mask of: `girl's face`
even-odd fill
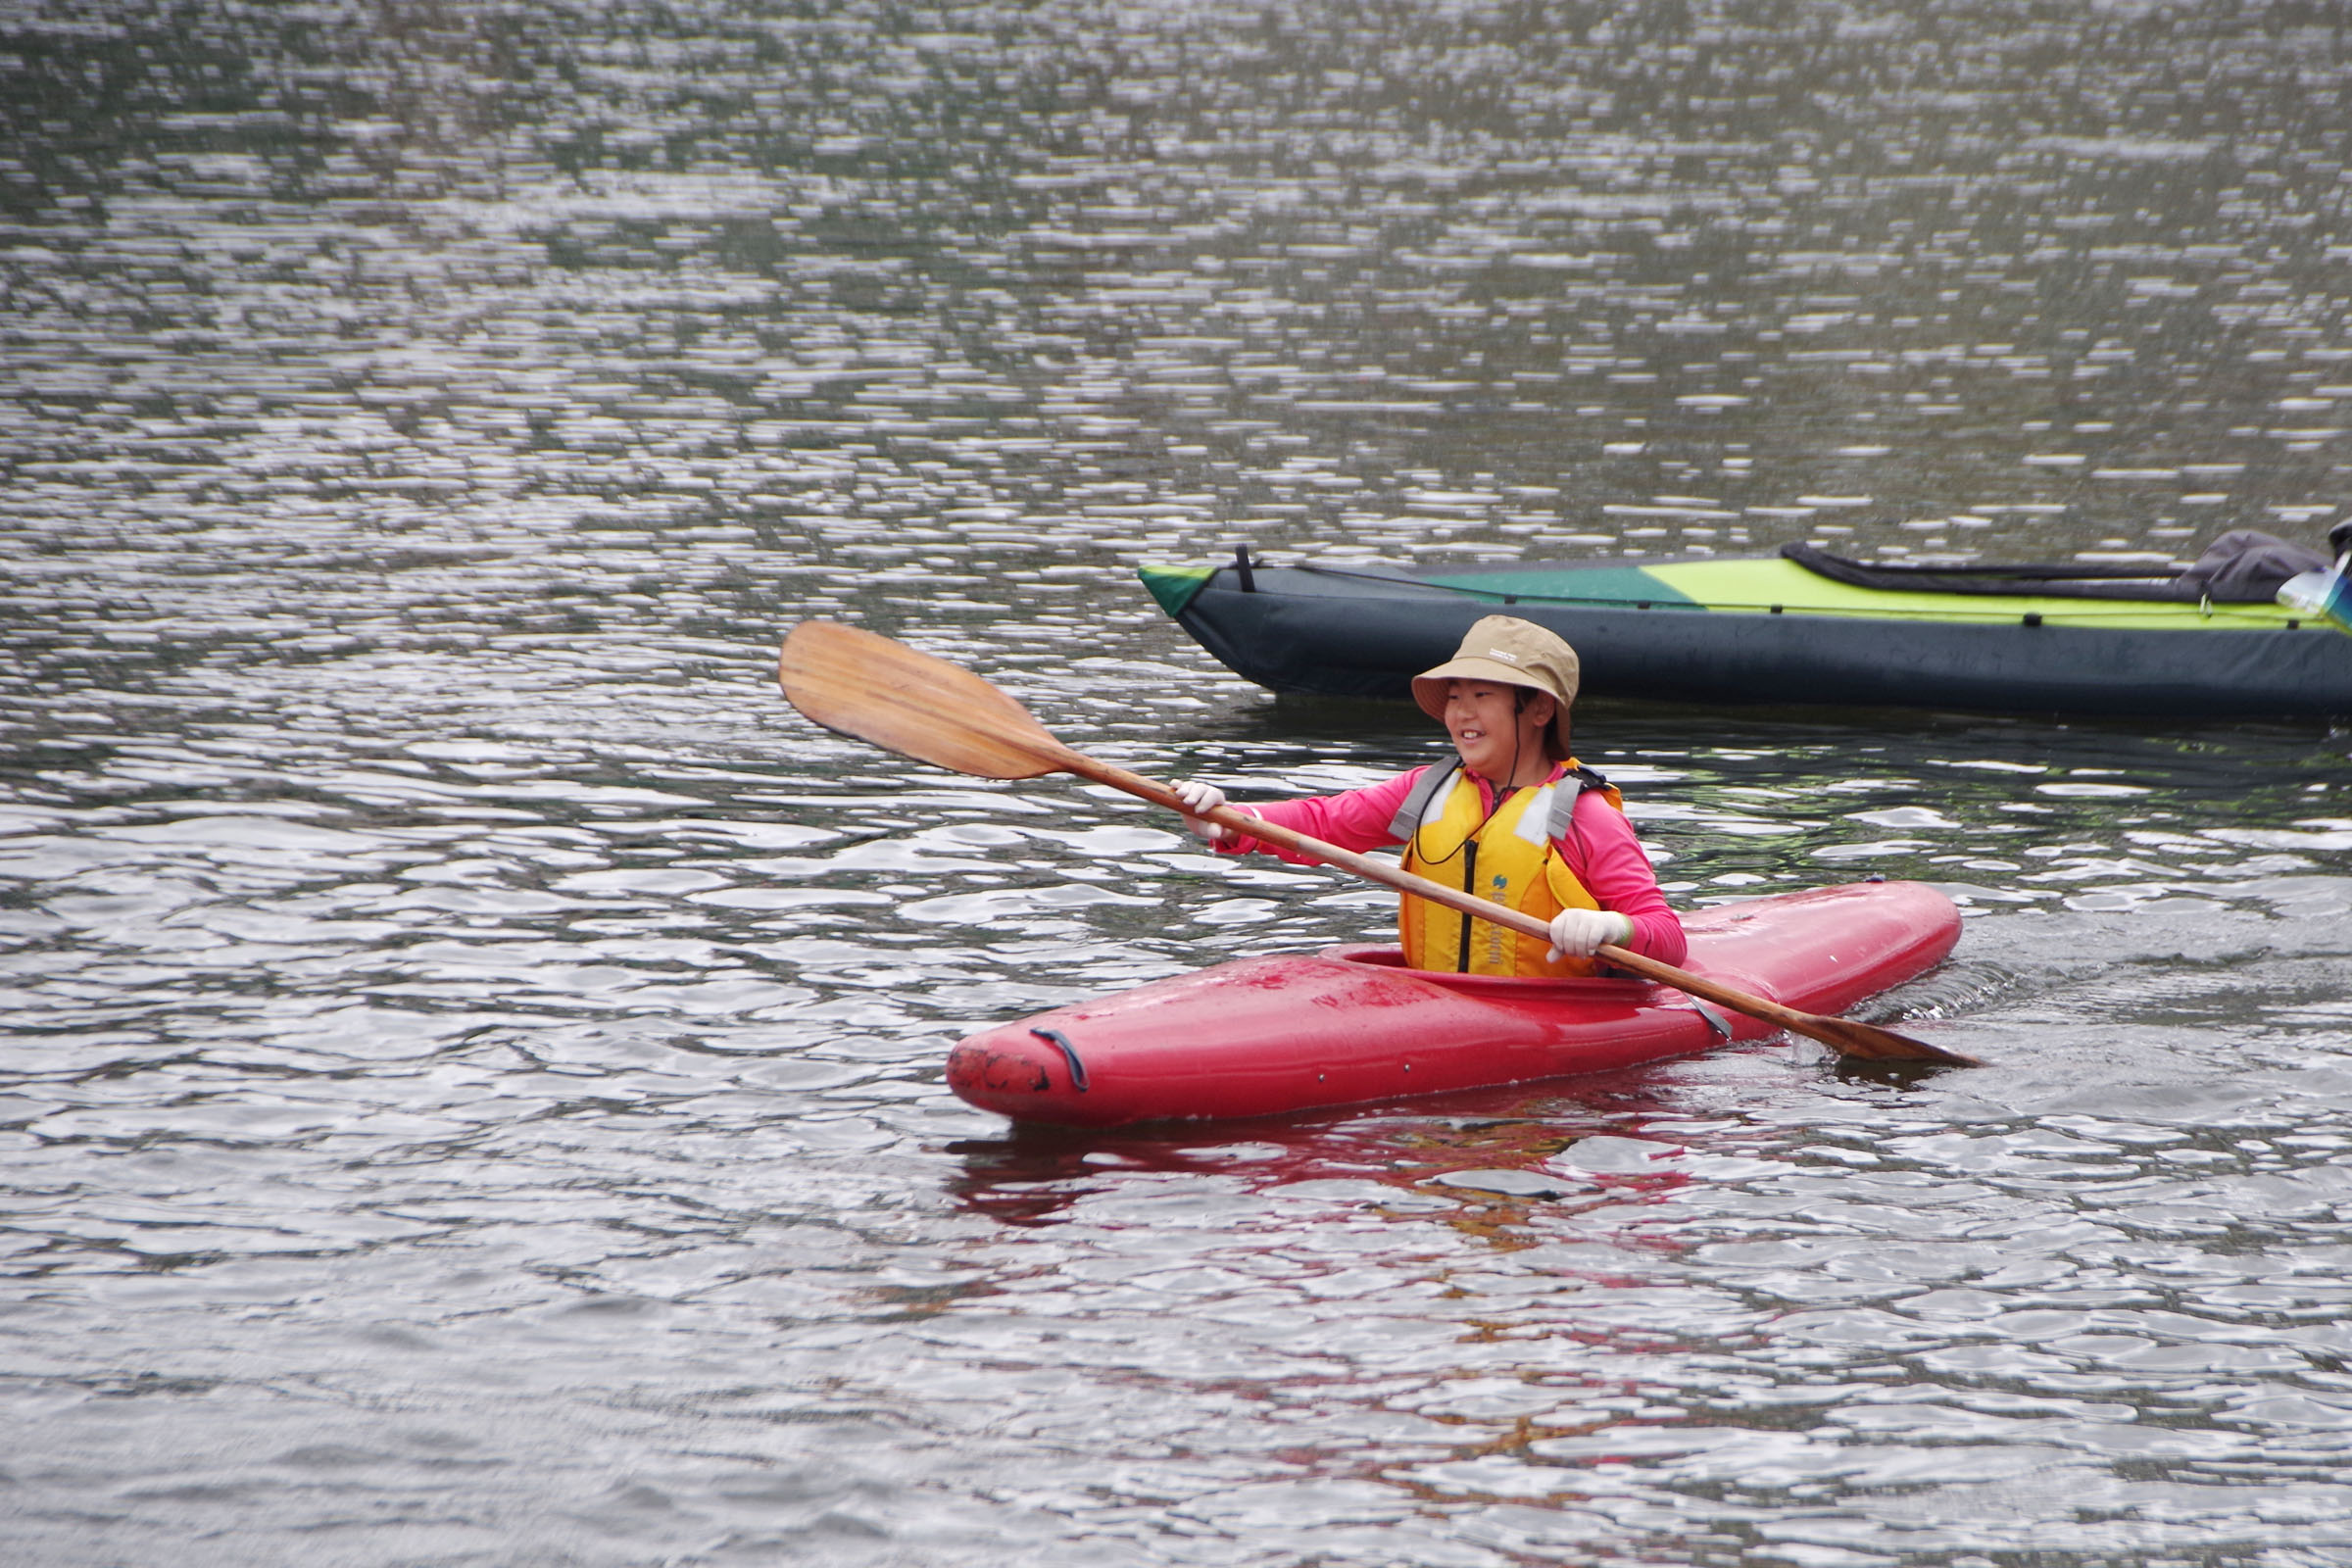
[[[1516,704],[1522,688],[1499,682],[1455,677],[1447,682],[1443,720],[1466,768],[1505,787],[1540,781],[1551,768],[1543,747],[1543,731],[1552,718],[1555,703],[1547,693],[1532,693],[1524,710]]]

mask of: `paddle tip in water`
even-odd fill
[[[1877,1065],[1930,1067],[1983,1066],[1979,1058],[1883,1028],[1846,1019],[1817,1018],[1810,1020],[1816,1027],[1805,1032],[1836,1050],[1846,1059]]]
[[[1743,994],[1721,983],[1616,946],[1603,946],[1599,955],[1615,965],[1822,1043],[1850,1060],[1917,1066],[1980,1066],[1976,1058],[1864,1022],[1815,1014]]]

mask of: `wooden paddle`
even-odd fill
[[[1187,808],[1168,786],[1076,752],[1054,737],[1019,703],[977,674],[874,633],[833,622],[810,620],[797,624],[782,644],[778,678],[786,696],[804,714],[822,726],[909,758],[979,777],[1017,779],[1069,771],[1183,813]],[[1865,1023],[1812,1014],[1756,997],[1613,945],[1603,945],[1597,955],[1621,968],[1827,1045],[1842,1055],[1869,1061],[1979,1065],[1972,1057]],[[1374,881],[1531,936],[1548,937],[1547,922],[1406,871],[1389,861],[1345,850],[1221,806],[1207,819]]]

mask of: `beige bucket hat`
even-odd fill
[[[1580,661],[1568,643],[1547,629],[1516,617],[1494,615],[1482,618],[1469,629],[1452,659],[1413,678],[1412,685],[1417,704],[1433,717],[1443,720],[1446,682],[1458,678],[1481,679],[1533,688],[1554,696],[1557,706],[1549,730],[1547,750],[1559,760],[1569,758],[1569,711],[1579,688]]]

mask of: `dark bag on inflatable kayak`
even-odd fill
[[[2315,552],[2257,530],[2232,530],[2217,538],[2177,580],[2189,597],[2201,597],[2217,603],[2269,603],[2282,583],[2301,572],[2327,569],[2331,562]]]

